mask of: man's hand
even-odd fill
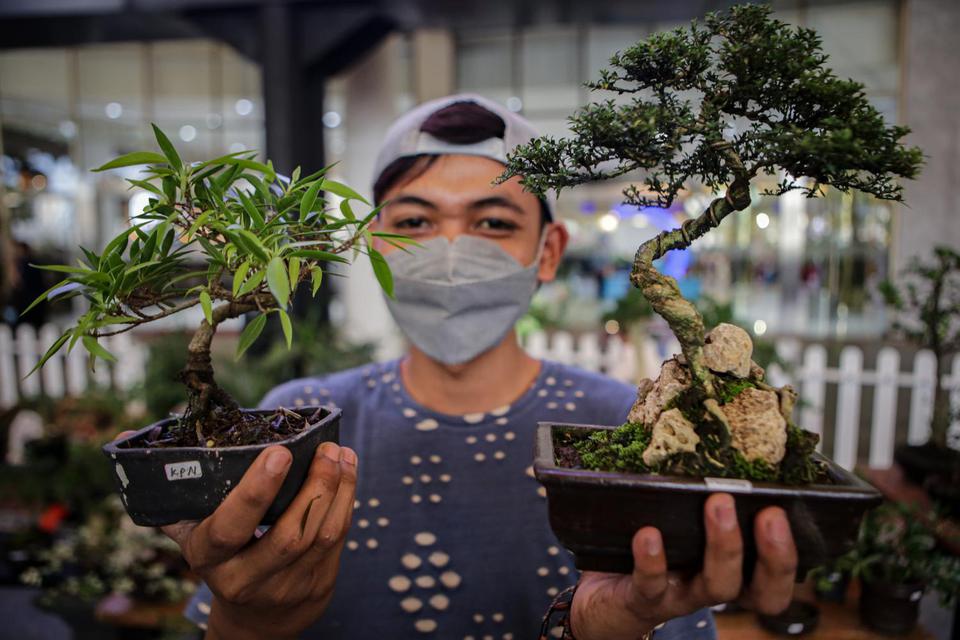
[[[771,507],[759,513],[754,521],[758,560],[751,584],[745,588],[742,584],[743,546],[732,497],[727,494],[714,494],[707,500],[704,511],[707,539],[704,563],[701,573],[686,580],[667,572],[667,563],[660,532],[652,526],[639,530],[633,539],[634,572],[630,575],[584,572],[572,603],[571,622],[573,635],[579,640],[633,640],[664,622],[716,604],[740,599],[747,607],[762,613],[774,614],[786,609],[792,597],[797,563],[797,555],[787,518],[782,509]]]
[[[208,623],[208,638],[238,640],[249,638],[294,638],[323,613],[331,597],[339,566],[339,559],[352,516],[357,478],[357,456],[353,450],[327,442],[317,449],[307,479],[292,503],[266,534],[254,541],[256,528],[279,490],[292,462],[291,452],[282,446],[270,446],[259,455],[240,481],[213,514],[199,522],[182,522],[163,527],[163,532],[177,542],[192,570],[204,580],[215,595]]]

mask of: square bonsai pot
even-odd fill
[[[312,417],[319,409],[320,415],[316,421],[298,433],[284,440],[262,444],[219,448],[188,447],[152,448],[142,446],[149,439],[154,439],[176,422],[173,418],[157,422],[103,447],[103,452],[113,463],[118,486],[124,506],[134,522],[142,526],[161,526],[184,520],[200,520],[210,515],[237,484],[260,452],[272,445],[283,445],[292,452],[293,461],[279,493],[262,520],[262,524],[273,524],[293,500],[307,476],[315,451],[320,444],[327,441],[338,442],[341,410],[324,407],[303,407],[294,411],[303,417]],[[249,413],[271,415],[273,410],[243,410]]]
[[[702,568],[706,536],[703,521],[703,505],[710,493],[725,492],[733,495],[740,527],[744,537],[745,570],[750,573],[756,556],[753,534],[753,519],[758,512],[769,506],[779,506],[787,512],[798,553],[797,579],[801,580],[809,570],[847,552],[855,543],[863,513],[881,503],[881,495],[872,487],[830,460],[817,454],[834,483],[797,486],[729,479],[605,472],[557,466],[554,451],[555,435],[573,430],[586,432],[617,427],[540,422],[538,426],[535,448],[534,475],[546,489],[550,524],[559,541],[574,554],[576,567],[583,571],[632,573],[631,540],[636,531],[646,526],[657,527],[663,536],[669,570],[693,574]]]

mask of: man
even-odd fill
[[[183,523],[166,528],[207,585],[188,607],[188,616],[208,629],[208,638],[464,638],[533,639],[553,597],[577,581],[577,572],[549,529],[543,492],[530,471],[536,421],[621,424],[635,397],[634,388],[574,368],[531,358],[518,345],[512,329],[539,283],[553,279],[569,236],[553,218],[550,204],[524,191],[516,178],[494,186],[508,151],[536,135],[527,121],[488,100],[473,95],[448,97],[419,106],[392,126],[377,161],[375,201],[387,203],[377,224],[381,231],[408,235],[422,245],[411,253],[383,246],[396,280],[396,298],[387,304],[411,344],[401,360],[345,371],[327,378],[290,381],[266,395],[262,407],[331,403],[343,408],[342,447],[327,443],[317,451],[311,474],[296,500],[274,527],[252,543],[259,519],[277,490],[290,463],[283,447],[267,448],[215,514],[200,523]],[[654,638],[694,640],[716,637],[706,606],[743,596],[764,612],[785,608],[792,591],[796,554],[783,511],[774,508],[759,515],[756,526],[760,557],[751,586],[741,589],[741,541],[731,497],[715,494],[705,505],[708,541],[704,571],[690,580],[667,574],[663,543],[657,530],[645,528],[634,536],[634,575],[584,574],[573,596],[565,631],[580,640],[633,640],[655,629]]]

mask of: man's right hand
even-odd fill
[[[293,456],[284,446],[271,446],[262,452],[215,512],[201,522],[181,522],[161,528],[167,535],[177,542],[192,570],[204,580],[214,594],[207,632],[207,639],[294,638],[323,614],[331,598],[339,566],[339,559],[352,516],[357,478],[357,455],[352,449],[325,442],[317,449],[306,481],[291,504],[266,534],[254,541],[255,531],[286,477]]]

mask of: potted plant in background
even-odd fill
[[[188,345],[181,379],[187,390],[187,408],[182,416],[148,426],[103,448],[113,462],[124,503],[136,524],[155,526],[210,515],[264,447],[279,443],[291,449],[293,459],[287,479],[263,521],[272,523],[292,499],[305,478],[314,451],[320,442],[338,437],[339,411],[318,407],[272,411],[244,411],[215,381],[210,347],[220,322],[245,315],[249,319],[238,340],[237,358],[258,338],[270,316],[280,322],[288,347],[292,340],[292,324],[287,311],[293,291],[308,279],[315,295],[320,286],[326,262],[349,262],[343,255],[360,252],[368,255],[377,278],[389,295],[393,282],[384,257],[371,246],[374,235],[401,247],[405,237],[372,232],[368,228],[378,209],[358,218],[352,204],[367,202],[351,188],[326,178],[324,169],[303,178],[295,168],[289,180],[279,178],[270,162],[258,163],[248,151],[194,164],[184,163],[166,135],[154,125],[155,136],[162,153],[137,152],[118,157],[97,170],[146,165],[143,175],[128,182],[151,193],[149,203],[129,228],[111,239],[100,254],[84,248],[77,265],[42,267],[69,274],[58,286],[42,294],[36,302],[55,296],[84,296],[90,308],[48,348],[38,367],[60,349],[80,344],[89,352],[92,366],[96,358],[116,359],[98,340],[198,307],[204,314]],[[322,191],[342,198],[336,212],[321,196]]]
[[[960,591],[960,559],[938,549],[935,534],[935,522],[930,514],[919,512],[916,508],[898,503],[885,503],[867,514],[862,523],[856,546],[838,561],[837,566],[840,570],[849,572],[861,581],[860,614],[864,624],[884,633],[897,634],[909,632],[916,624],[920,599],[927,588],[938,591],[943,607],[952,604]]]
[[[882,199],[898,201],[903,196],[897,178],[914,178],[921,164],[921,151],[901,144],[906,128],[887,125],[855,81],[839,79],[827,68],[817,33],[772,19],[769,6],[743,5],[680,29],[655,35],[613,56],[591,89],[611,92],[618,97],[587,105],[570,118],[570,139],[539,138],[511,154],[503,179],[519,174],[528,190],[538,193],[626,175],[638,177],[623,193],[628,205],[669,207],[689,181],[698,181],[718,193],[703,213],[642,243],[636,254],[630,279],[677,337],[683,353],[665,362],[657,379],[640,381],[638,399],[625,424],[620,428],[542,424],[534,470],[548,492],[551,523],[558,536],[576,555],[579,568],[631,572],[630,537],[642,526],[656,526],[662,531],[671,568],[699,570],[705,537],[701,515],[703,501],[712,490],[732,491],[748,542],[754,513],[773,503],[785,507],[799,551],[799,575],[850,548],[863,510],[879,502],[879,494],[844,470],[813,452],[818,437],[795,426],[791,412],[797,396],[790,388],[771,388],[751,359],[753,347],[748,332],[726,323],[705,334],[701,313],[682,296],[676,281],[660,272],[653,263],[671,250],[684,249],[732,215],[750,208],[753,182],[765,177],[771,185],[763,192],[775,196],[797,189],[814,198],[826,188],[861,191]]]
[[[960,352],[960,253],[946,246],[934,247],[932,259],[926,261],[916,258],[905,268],[898,283],[886,281],[880,287],[888,306],[897,313],[893,323],[894,332],[907,339],[919,348],[928,349],[934,354],[936,362],[933,408],[930,424],[930,437],[926,443],[919,445],[904,444],[895,449],[895,459],[909,479],[922,485],[928,476],[947,475],[953,481],[960,468],[960,452],[948,447],[948,432],[951,421],[950,392],[944,387],[943,378],[948,372],[949,358]],[[957,499],[956,488],[952,498]]]

